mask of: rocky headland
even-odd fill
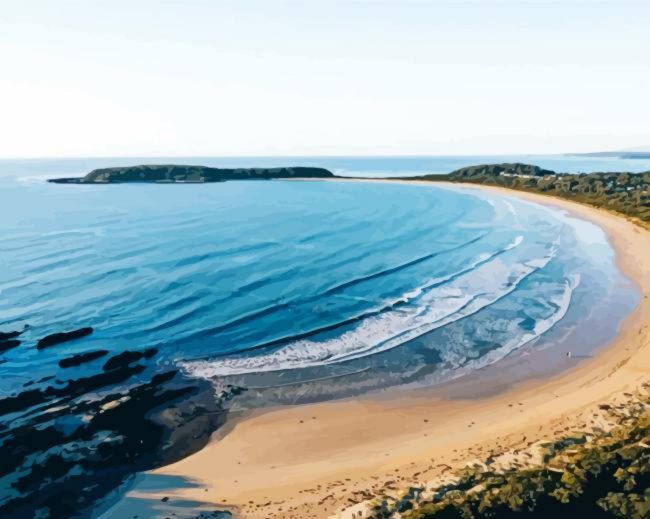
[[[100,184],[123,183],[205,183],[222,182],[232,180],[259,180],[282,179],[311,178],[331,178],[335,176],[325,168],[311,167],[246,168],[219,168],[191,165],[136,165],[138,166],[115,167],[96,169],[81,178],[62,178],[50,179],[48,182],[66,184]]]

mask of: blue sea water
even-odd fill
[[[552,347],[588,350],[610,339],[639,296],[616,268],[614,253],[601,229],[563,213],[513,198],[464,188],[370,183],[258,181],[197,185],[122,185],[88,186],[47,184],[44,178],[82,175],[93,167],[173,160],[74,159],[66,160],[2,161],[0,170],[0,331],[29,325],[24,344],[3,354],[0,366],[0,393],[9,394],[23,382],[54,374],[64,378],[56,364],[62,356],[102,348],[114,351],[159,347],[158,369],[178,366],[186,376],[208,379],[215,385],[236,384],[250,388],[248,403],[309,401],[397,385],[431,384],[465,374],[518,352]],[[521,160],[556,169],[650,169],[642,160],[614,166],[615,159],[549,157],[335,158],[189,159],[180,162],[227,166],[319,165],[347,175],[401,175],[441,172],[472,163]],[[91,336],[41,352],[32,344],[45,334],[89,325],[97,330]],[[74,372],[97,369],[92,363]]]

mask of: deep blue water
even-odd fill
[[[0,330],[30,326],[23,345],[4,354],[0,370],[0,391],[9,393],[23,381],[59,372],[56,362],[64,355],[100,348],[118,351],[156,346],[162,351],[157,366],[177,365],[190,376],[260,388],[259,398],[296,399],[314,399],[409,382],[431,383],[465,373],[527,348],[572,347],[578,337],[583,348],[596,346],[611,337],[637,297],[614,265],[614,254],[601,229],[552,210],[511,198],[464,189],[366,183],[261,181],[198,185],[142,185],[73,186],[46,184],[43,177],[78,175],[100,165],[134,163],[133,159],[78,159],[57,161],[5,161],[0,164]],[[486,158],[445,158],[305,159],[191,159],[182,162],[224,165],[312,164],[351,174],[406,174],[445,171],[466,163],[484,162]],[[29,343],[51,332],[91,325],[97,330],[90,337],[39,352]],[[586,167],[569,157],[548,157],[533,163],[558,169],[558,163]],[[299,384],[301,388],[269,393],[261,390]]]

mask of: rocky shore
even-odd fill
[[[0,399],[0,475],[7,490],[0,502],[0,517],[85,518],[99,500],[121,485],[135,472],[154,468],[189,455],[205,445],[213,431],[225,422],[227,414],[224,404],[241,390],[234,387],[226,388],[217,398],[209,384],[186,379],[175,370],[161,370],[151,364],[158,352],[154,347],[142,350],[125,350],[110,356],[107,350],[91,351],[62,358],[59,362],[62,372],[36,380],[29,380],[15,393]],[[0,352],[16,347],[50,347],[93,333],[90,328],[58,333],[35,341],[31,338],[25,339],[25,330],[0,331]],[[83,364],[84,376],[73,376]]]

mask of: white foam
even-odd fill
[[[184,373],[203,378],[292,369],[329,364],[362,357],[391,349],[400,344],[477,312],[502,298],[516,289],[520,282],[533,272],[546,265],[556,253],[554,248],[548,255],[536,261],[519,263],[511,266],[500,260],[498,251],[475,261],[471,267],[445,277],[432,280],[423,287],[402,296],[401,301],[414,301],[412,305],[405,305],[362,320],[340,335],[326,340],[319,341],[303,339],[292,342],[271,353],[251,356],[240,356],[180,363]],[[518,236],[505,250],[512,250],[522,243],[524,237]]]
[[[561,294],[549,301],[558,308],[551,316],[546,319],[537,321],[534,327],[531,331],[515,337],[505,343],[499,347],[492,350],[483,355],[479,358],[465,363],[462,370],[456,370],[455,377],[461,376],[465,373],[494,363],[542,336],[549,331],[560,321],[564,318],[569,309],[574,291],[580,283],[580,274],[574,274],[565,280],[565,287]]]

